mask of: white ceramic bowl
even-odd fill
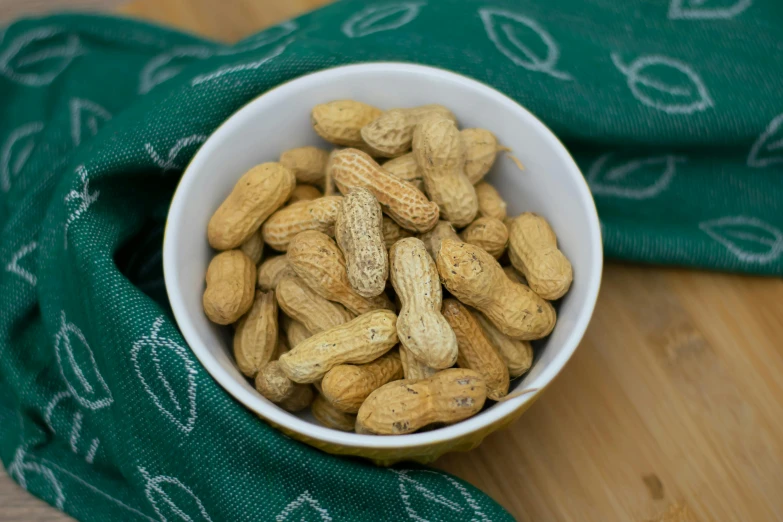
[[[186,170],[173,199],[168,218],[163,253],[166,286],[175,318],[187,343],[213,378],[241,403],[289,435],[333,453],[360,455],[382,462],[410,459],[429,462],[444,452],[474,447],[488,434],[518,417],[563,368],[582,338],[595,306],[602,272],[602,248],[600,227],[592,196],[579,169],[562,144],[542,122],[510,98],[484,84],[442,69],[401,63],[370,63],[333,68],[304,76],[270,90],[244,106],[220,126],[201,147]],[[310,127],[310,111],[314,105],[338,99],[355,99],[383,108],[415,106],[432,103],[444,104],[456,114],[461,128],[480,127],[491,130],[503,145],[510,147],[526,169],[522,171],[502,153],[487,179],[509,203],[509,215],[532,210],[547,218],[558,235],[561,248],[573,264],[574,283],[559,307],[558,322],[551,336],[537,346],[534,366],[523,378],[513,381],[511,391],[536,390],[494,405],[466,421],[436,430],[401,436],[374,436],[340,432],[318,425],[309,414],[291,414],[268,402],[238,370],[233,360],[228,329],[209,323],[201,307],[205,273],[213,252],[207,242],[206,231],[209,218],[244,172],[258,163],[276,161],[284,150],[305,145],[327,146]]]

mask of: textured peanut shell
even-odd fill
[[[477,195],[479,207],[479,216],[495,218],[502,221],[506,219],[507,215],[507,205],[495,188],[485,181],[481,181],[474,186]]]
[[[383,215],[382,232],[385,248],[390,249],[393,244],[403,238],[412,236],[413,233],[401,227],[389,217]]]
[[[348,280],[352,288],[361,296],[369,298],[377,296],[384,291],[388,277],[388,256],[383,237],[383,217],[380,205],[371,192],[364,188],[358,187],[353,189],[343,198],[337,217],[335,228],[335,238],[345,257]]]
[[[389,160],[383,163],[382,167],[389,173],[398,178],[413,185],[419,190],[424,192],[424,183],[421,171],[418,166],[415,156],[410,152]]]
[[[507,277],[512,281],[522,284],[527,285],[527,282],[524,276],[512,266],[508,265],[503,267],[503,271],[505,272]]]
[[[446,221],[439,221],[433,229],[421,235],[420,238],[424,243],[428,253],[435,260],[440,249],[441,244],[443,240],[448,239],[456,241],[462,241],[452,225]]]
[[[480,313],[475,312],[474,315],[481,326],[488,340],[496,349],[506,365],[510,378],[515,378],[520,376],[527,372],[532,365],[534,354],[531,344],[527,341],[521,341],[512,339],[498,330],[495,326]]]
[[[206,275],[206,288],[204,292],[202,301],[204,310],[208,318],[214,323],[225,325],[233,323],[249,310],[253,303],[256,276],[255,265],[249,257],[239,250],[231,250],[216,255],[209,264]]]
[[[370,298],[366,298],[358,294],[349,284],[344,256],[334,241],[323,233],[315,231],[307,231],[296,235],[289,245],[287,256],[290,264],[298,276],[311,288],[317,293],[326,299],[340,303],[355,314],[362,314],[372,310],[381,309],[393,310],[393,305],[384,294]]]
[[[461,228],[473,221],[478,211],[478,200],[474,187],[465,174],[465,152],[462,140],[454,122],[442,117],[430,116],[415,127],[413,138],[413,152],[423,176],[426,191],[429,195],[431,200],[437,204],[442,218],[449,221],[456,227]]]
[[[508,278],[498,262],[489,254],[481,248],[465,243],[460,243],[450,240],[444,240],[437,258],[437,266],[442,281],[451,294],[465,304],[473,307],[484,314],[502,332],[517,340],[532,340],[542,338],[550,334],[556,322],[555,311],[551,304],[540,297],[527,286],[513,282]]]
[[[421,379],[428,378],[435,374],[438,370],[430,367],[415,358],[402,344],[399,348],[399,353],[404,376],[405,379]]]
[[[428,200],[425,194],[411,185],[388,173],[367,154],[357,149],[345,149],[334,152],[331,156],[329,170],[332,179],[342,193],[346,193],[357,186],[369,189],[381,205],[385,213],[404,228],[420,232],[424,232],[432,228],[438,220],[439,212],[437,204]]]
[[[263,258],[264,241],[260,229],[254,233],[241,245],[239,249],[248,256],[255,265],[259,264]]]
[[[282,280],[277,286],[276,294],[279,306],[287,316],[300,323],[311,333],[317,333],[345,323],[352,319],[353,315],[340,304],[327,300],[308,287],[300,277],[291,277]]]
[[[466,419],[479,412],[484,405],[487,391],[485,382],[479,373],[468,369],[448,369],[438,372],[428,379],[418,380],[400,380],[391,382],[372,392],[359,409],[356,422],[356,433],[388,435],[398,435],[411,433],[436,422],[450,424]]]
[[[321,379],[326,372],[340,364],[364,364],[374,360],[390,350],[398,341],[396,326],[397,316],[389,310],[376,310],[360,316],[349,322],[319,333],[303,341],[280,358],[281,367],[288,377],[295,382],[310,383]]]
[[[482,248],[497,259],[505,252],[509,237],[508,230],[501,220],[495,218],[483,217],[479,217],[460,233],[462,241]]]
[[[387,157],[395,157],[403,154],[410,150],[414,129],[422,120],[431,115],[437,115],[450,120],[456,122],[454,115],[445,107],[435,104],[406,109],[392,109],[385,112],[361,129],[361,136],[363,140],[370,148],[374,156]]]
[[[273,361],[263,367],[256,376],[255,381],[255,386],[256,390],[269,400],[277,404],[287,411],[294,412],[300,411],[309,406],[313,399],[314,395],[311,385],[295,383],[286,377],[280,368],[279,362]]]
[[[270,257],[259,266],[257,274],[257,285],[260,289],[265,291],[274,290],[283,278],[296,276],[296,274],[288,261],[285,255]]]
[[[316,230],[333,237],[335,223],[343,198],[339,196],[329,196],[307,201],[302,201],[291,204],[277,211],[269,217],[262,227],[264,241],[275,250],[286,251],[290,242],[297,234],[309,230]]]
[[[465,173],[471,183],[475,185],[482,180],[492,167],[496,159],[497,153],[500,149],[496,137],[488,130],[477,128],[463,129],[460,134],[465,147],[466,154]]]
[[[391,281],[401,304],[397,325],[397,331],[401,343],[417,359],[428,366],[437,369],[449,368],[456,362],[458,351],[457,340],[453,331],[441,313],[442,289],[435,262],[427,252],[424,243],[416,238],[406,238],[397,242],[390,250]]]
[[[569,289],[573,278],[572,265],[557,246],[557,239],[555,233],[544,218],[528,211],[513,219],[509,227],[509,256],[513,266],[525,276],[531,289],[545,299],[550,300],[560,299]]]
[[[289,345],[293,348],[306,339],[312,336],[312,333],[301,323],[292,319],[285,314],[283,317],[283,325]]]
[[[316,133],[324,139],[334,144],[350,147],[366,147],[361,135],[361,129],[382,114],[382,110],[361,102],[350,100],[338,100],[317,105],[312,109],[311,122]]]
[[[340,365],[336,366],[326,373],[321,383],[322,394],[336,409],[347,413],[356,414],[364,401],[372,391],[391,381],[401,379],[403,375],[400,357],[398,351],[392,351],[370,363],[359,365]]]
[[[238,247],[257,231],[267,218],[287,201],[296,184],[294,174],[279,163],[265,163],[252,168],[240,178],[229,195],[218,208],[209,221],[207,233],[210,245],[217,250],[226,250]]]
[[[272,360],[277,347],[278,337],[278,327],[277,304],[274,293],[258,291],[252,307],[241,320],[234,334],[233,345],[233,351],[238,368],[245,375],[253,378],[261,368]]]
[[[455,333],[458,341],[459,351],[457,363],[460,368],[472,369],[482,375],[486,383],[488,399],[498,400],[507,395],[509,386],[509,374],[506,364],[494,346],[489,341],[475,316],[464,306],[455,299],[450,298],[443,301],[443,314]]]
[[[328,161],[329,152],[323,149],[312,146],[305,146],[286,151],[281,154],[279,162],[294,173],[297,183],[302,183],[314,185],[323,185],[327,161]]]
[[[331,404],[319,393],[315,398],[311,405],[311,412],[317,421],[326,427],[342,431],[350,432],[355,430],[356,416],[340,411]]]
[[[322,192],[317,188],[311,185],[301,184],[297,184],[287,202],[288,205],[301,201],[311,201],[319,198],[323,196]]]

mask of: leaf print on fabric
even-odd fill
[[[71,98],[69,104],[71,124],[71,132],[72,140],[75,146],[80,145],[83,135],[91,137],[96,135],[101,124],[111,119],[111,114],[105,109],[99,105],[88,100],[77,98]],[[86,131],[82,131],[84,126]]]
[[[562,80],[573,80],[572,75],[555,69],[560,52],[557,44],[549,33],[534,20],[516,13],[504,10],[488,8],[481,8],[479,13],[488,36],[499,51],[515,64],[532,71],[545,73]]]
[[[70,391],[64,391],[56,394],[47,404],[44,411],[44,421],[52,433],[68,440],[71,451],[75,454],[80,455],[84,445],[81,441],[83,433],[82,426],[85,415],[80,411],[78,402],[74,398]],[[84,449],[84,460],[92,465],[100,445],[100,440],[96,437],[91,439],[88,435],[87,440],[89,441]]]
[[[159,476],[153,477],[143,468],[138,469],[146,481],[145,494],[161,522],[213,522],[201,501],[191,490],[176,478],[168,476]]]
[[[19,36],[10,43],[8,47],[0,56],[0,73],[11,80],[24,85],[35,87],[41,87],[49,84],[70,65],[75,58],[86,53],[77,35],[65,33],[61,28],[53,27],[41,27],[29,31]]]
[[[466,488],[456,480],[445,474],[436,471],[424,470],[389,470],[397,475],[400,495],[410,520],[417,522],[428,522],[432,520],[471,520],[471,522],[491,522],[478,503]],[[451,515],[445,515],[444,510],[450,511]]]
[[[88,173],[84,166],[80,165],[76,169],[82,184],[80,191],[72,190],[67,194],[64,200],[66,207],[73,202],[79,202],[74,210],[69,213],[64,228],[64,237],[65,247],[67,250],[68,238],[68,233],[70,226],[86,212],[89,208],[98,198],[100,194],[99,190],[90,191]]]
[[[19,127],[12,131],[4,143],[0,152],[0,189],[4,192],[8,192],[11,186],[13,179],[17,176],[24,166],[34,150],[37,144],[36,137],[44,128],[43,122],[30,122]]]
[[[244,63],[235,65],[221,67],[211,73],[199,75],[195,77],[191,80],[191,85],[196,86],[223,77],[227,75],[250,70],[255,70],[283,53],[289,44],[294,41],[295,37],[291,36],[284,41],[279,45],[273,49],[263,57],[248,63]]]
[[[254,35],[244,40],[237,45],[218,51],[214,54],[223,56],[232,55],[256,50],[262,47],[269,45],[289,36],[298,29],[298,25],[294,20],[289,20],[279,25],[272,27]]]
[[[206,59],[213,55],[214,51],[210,48],[205,46],[188,46],[184,47],[178,47],[154,57],[145,65],[140,74],[139,93],[144,94],[148,92],[158,85],[174,77],[180,73],[184,67],[196,60]]]
[[[32,269],[24,268],[20,263],[24,258],[36,250],[37,246],[37,241],[33,241],[22,246],[12,257],[10,261],[5,267],[6,271],[14,274],[18,276],[34,287],[37,285],[37,276],[31,271]]]
[[[207,139],[207,135],[192,135],[190,136],[178,139],[169,151],[166,159],[162,158],[157,152],[151,143],[145,143],[145,149],[155,164],[161,168],[164,173],[170,170],[182,170],[185,164],[178,164],[175,162],[181,151],[195,145],[200,145]],[[191,155],[195,153],[195,149]]]
[[[774,261],[780,257],[783,252],[783,232],[771,225],[756,218],[745,216],[731,216],[703,222],[699,224],[699,228],[704,232],[724,246],[742,262],[764,264]]]
[[[628,65],[624,64],[618,53],[611,53],[611,59],[620,72],[626,76],[628,86],[635,97],[644,104],[670,114],[689,114],[712,107],[713,101],[699,75],[688,64],[669,57],[657,55],[648,55],[637,58]]]
[[[676,172],[677,163],[685,162],[687,158],[671,155],[667,155],[642,158],[635,158],[621,163],[612,161],[612,152],[601,156],[593,163],[588,172],[587,180],[593,195],[605,195],[640,200],[652,198],[668,188]]]
[[[132,345],[131,358],[137,375],[146,391],[159,411],[181,431],[187,434],[191,432],[197,419],[196,400],[197,380],[197,366],[188,356],[188,350],[168,339],[160,337],[159,333],[165,318],[160,316],[154,321],[149,336],[143,336]]]
[[[367,7],[363,10],[353,15],[342,24],[342,32],[350,38],[360,38],[374,33],[396,29],[409,23],[418,16],[422,6],[427,4],[421,2],[405,2],[401,3],[393,3]]]
[[[671,0],[668,15],[669,19],[729,19],[733,18],[744,11],[752,5],[753,0]]]
[[[65,312],[62,310],[60,318],[60,327],[55,337],[55,351],[61,374],[71,394],[82,406],[91,410],[101,409],[113,403],[113,397],[98,369],[93,353],[80,329],[74,324],[67,321]]]
[[[13,460],[8,468],[8,474],[19,483],[22,488],[48,501],[61,510],[64,506],[65,498],[61,484],[55,476],[51,469],[38,463],[30,461],[27,457],[25,448],[18,448],[16,452]]]
[[[764,131],[754,143],[751,148],[747,161],[748,166],[754,168],[761,168],[778,163],[783,163],[783,113],[772,119],[772,120]]]
[[[275,522],[330,522],[333,520],[326,509],[322,508],[319,502],[311,496],[308,491],[304,491],[299,497],[287,505],[275,518]]]

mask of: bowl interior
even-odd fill
[[[560,246],[574,266],[574,281],[570,291],[559,305],[558,323],[552,335],[536,347],[536,360],[529,374],[512,382],[512,391],[544,387],[558,373],[573,352],[583,334],[593,310],[600,282],[602,260],[600,230],[593,202],[582,175],[564,148],[544,125],[514,101],[483,84],[444,70],[407,64],[380,63],[355,65],[326,70],[293,80],[261,95],[232,116],[205,142],[185,172],[170,209],[164,245],[165,282],[175,316],[187,343],[214,378],[242,403],[263,416],[294,431],[331,442],[370,447],[396,447],[421,444],[466,434],[507,415],[531,398],[532,394],[494,405],[469,420],[439,430],[397,437],[378,437],[343,433],[321,427],[307,414],[293,415],[265,400],[237,370],[231,352],[228,329],[211,324],[203,313],[201,302],[207,265],[214,254],[205,237],[209,218],[244,172],[258,163],[277,160],[283,150],[306,145],[330,147],[315,134],[310,125],[310,110],[314,105],[337,99],[356,99],[382,108],[405,107],[439,102],[454,111],[461,128],[482,127],[491,130],[525,166],[523,171],[503,153],[487,178],[508,202],[510,215],[531,210],[546,217],[558,235]]]

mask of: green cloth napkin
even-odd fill
[[[773,0],[697,0],[506,2],[453,1],[367,2],[344,1],[265,31],[229,47],[138,22],[105,17],[66,15],[16,22],[0,38],[0,456],[12,478],[34,494],[81,520],[258,521],[430,520],[457,521],[511,520],[508,514],[476,489],[443,473],[412,466],[381,470],[361,460],[332,457],[283,436],[233,401],[196,362],[170,318],[162,277],[160,250],[167,207],[184,165],[215,127],[247,101],[279,83],[322,68],[369,60],[398,60],[443,66],[493,85],[535,112],[565,141],[581,165],[595,195],[603,224],[608,256],[623,259],[779,275],[783,273],[783,45],[779,40],[783,5]]]

